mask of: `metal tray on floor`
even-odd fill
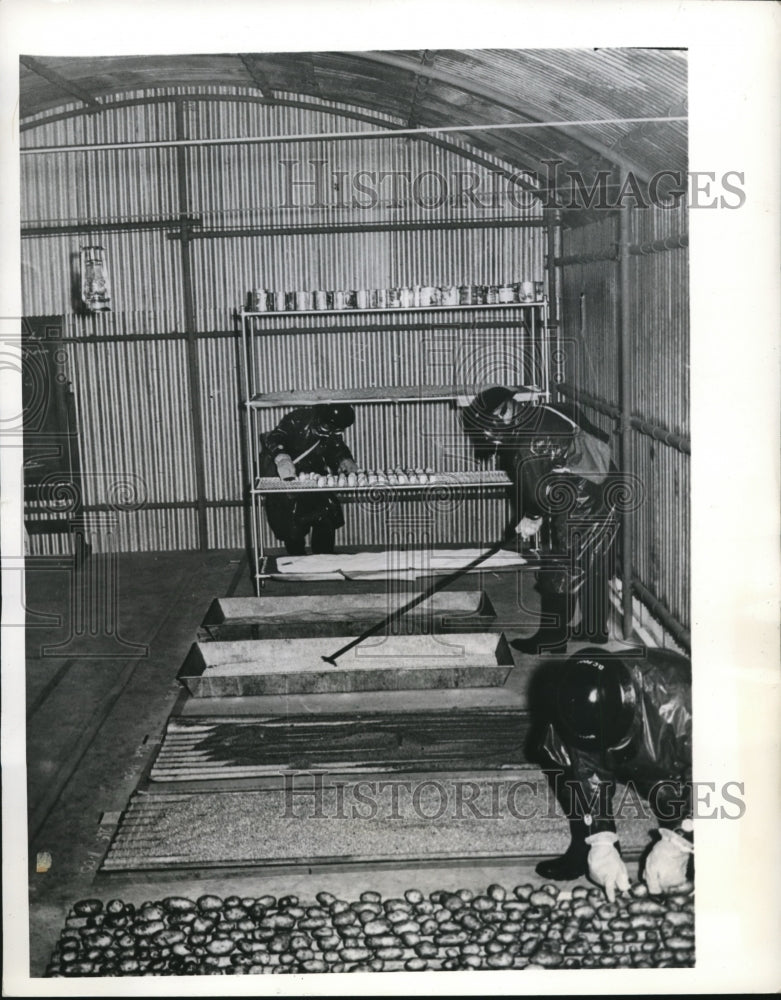
[[[374,593],[253,597],[214,599],[203,621],[197,637],[200,641],[284,638],[329,637],[359,634],[410,602],[416,595],[410,592],[392,593],[378,591]],[[433,634],[457,632],[480,632],[490,629],[496,621],[496,610],[484,590],[440,592],[415,606],[390,627],[400,634]]]
[[[321,637],[195,642],[177,676],[193,697],[222,697],[333,693],[361,691],[389,691],[503,686],[514,663],[511,651],[503,633],[464,633],[444,636],[427,635],[373,636],[340,657],[335,665],[325,662],[323,657],[348,644],[353,637],[343,636],[331,637],[327,643]]]

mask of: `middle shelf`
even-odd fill
[[[348,403],[431,402],[455,400],[459,405],[467,405],[484,386],[417,385],[365,387],[346,389],[321,388],[310,390],[295,390],[257,393],[247,401],[252,408],[270,408],[285,405],[307,405],[319,403]],[[517,401],[532,402],[542,401],[545,394],[542,388],[535,386],[515,387],[514,397]]]
[[[327,485],[319,486],[311,481],[291,480],[282,480],[276,477],[257,477],[251,491],[254,495],[276,492],[321,492],[364,493],[392,491],[424,490],[431,489],[501,487],[510,485],[511,479],[502,471],[487,470],[475,472],[469,471],[450,471],[427,474],[427,482],[394,482],[388,481],[372,483],[365,485]]]

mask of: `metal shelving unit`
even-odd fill
[[[484,317],[495,324],[519,328],[523,348],[537,359],[535,370],[540,371],[542,384],[517,386],[516,399],[541,403],[550,401],[550,347],[547,335],[547,300],[533,302],[480,305],[417,306],[393,308],[264,312],[241,311],[243,385],[246,426],[246,466],[249,473],[249,515],[252,564],[256,593],[261,591],[268,557],[264,551],[261,532],[263,496],[273,492],[328,491],[343,494],[408,495],[412,499],[428,490],[506,489],[511,483],[505,473],[496,471],[475,473],[463,470],[436,470],[427,483],[378,483],[365,486],[318,486],[296,480],[289,482],[259,476],[258,455],[261,429],[261,414],[265,409],[345,402],[364,405],[448,401],[465,407],[484,386],[480,385],[437,385],[367,386],[345,389],[321,388],[310,390],[268,391],[259,382],[260,365],[256,364],[253,346],[257,337],[273,334],[348,332],[383,332],[397,327],[381,321],[398,322],[399,315],[423,332],[445,329],[473,330],[477,319]],[[355,317],[362,317],[365,322],[355,325]]]

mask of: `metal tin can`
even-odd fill
[[[364,309],[368,308],[369,302],[369,292],[365,289],[360,289],[355,291],[355,304],[357,309]]]
[[[418,304],[422,307],[431,306],[433,302],[434,290],[433,286],[419,286],[418,293]]]
[[[544,298],[544,281],[534,281],[534,295],[535,301],[542,301]]]
[[[326,310],[328,307],[328,296],[326,292],[322,290],[316,290],[314,293],[314,309],[319,310]]]
[[[494,285],[485,286],[485,304],[496,304],[498,301],[498,286]]]
[[[373,307],[382,309],[387,307],[387,290],[383,288],[379,289],[375,289],[373,293]]]
[[[440,294],[440,305],[456,305],[458,302],[458,290],[456,286],[440,286],[439,290]]]
[[[519,292],[519,301],[524,302],[529,302],[534,301],[534,283],[529,281],[524,281],[520,283]]]
[[[332,293],[333,299],[333,310],[341,310],[345,309],[345,292],[341,290],[336,290]]]
[[[399,288],[400,298],[400,304],[402,308],[410,308],[413,304],[413,291],[411,287],[406,286]]]
[[[472,285],[473,297],[473,304],[477,304],[481,305],[486,303],[487,297],[487,287],[483,285]]]
[[[459,293],[459,303],[462,305],[469,305],[473,304],[474,295],[473,294],[473,286],[465,285],[459,287],[458,291]]]
[[[389,308],[399,308],[401,305],[401,289],[397,288],[392,288],[387,290],[387,303]]]
[[[355,308],[356,302],[356,293],[350,290],[346,290],[343,292],[344,298],[344,309],[350,309]]]
[[[252,291],[250,298],[250,311],[255,312],[263,312],[267,311],[268,303],[268,294],[265,289],[256,289]]]
[[[514,301],[515,293],[513,286],[509,284],[499,286],[498,291],[498,301],[501,303],[510,303]]]

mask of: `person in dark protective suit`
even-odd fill
[[[354,409],[346,404],[321,404],[313,407],[302,407],[287,413],[273,430],[261,437],[260,476],[294,480],[301,471],[320,475],[357,472],[357,466],[342,434],[354,421]],[[335,494],[323,492],[292,491],[288,493],[270,493],[265,498],[266,517],[275,536],[283,542],[289,555],[305,555],[307,535],[311,532],[311,553],[328,554],[334,551],[335,531],[344,525],[341,505]]]
[[[571,637],[600,644],[608,641],[609,586],[613,563],[618,521],[611,494],[615,495],[616,473],[605,434],[582,419],[568,404],[540,405],[517,401],[510,389],[494,386],[478,394],[463,415],[464,428],[477,443],[478,455],[492,449],[498,464],[515,484],[516,532],[525,540],[544,529],[549,549],[542,555],[536,584],[541,596],[541,627],[532,637],[511,642],[513,647],[527,653],[564,652],[578,604],[581,622]]]
[[[563,856],[541,862],[535,870],[546,879],[572,879],[587,875],[605,890],[611,902],[617,890],[629,889],[627,871],[619,852],[613,808],[615,785],[618,780],[646,799],[658,821],[660,836],[645,860],[644,878],[651,893],[666,892],[686,881],[687,868],[693,859],[691,773],[692,746],[691,665],[688,658],[669,650],[639,648],[634,656],[621,656],[593,647],[578,651],[563,662],[546,661],[532,682],[530,701],[533,723],[527,753],[544,767],[570,823],[571,843]]]

